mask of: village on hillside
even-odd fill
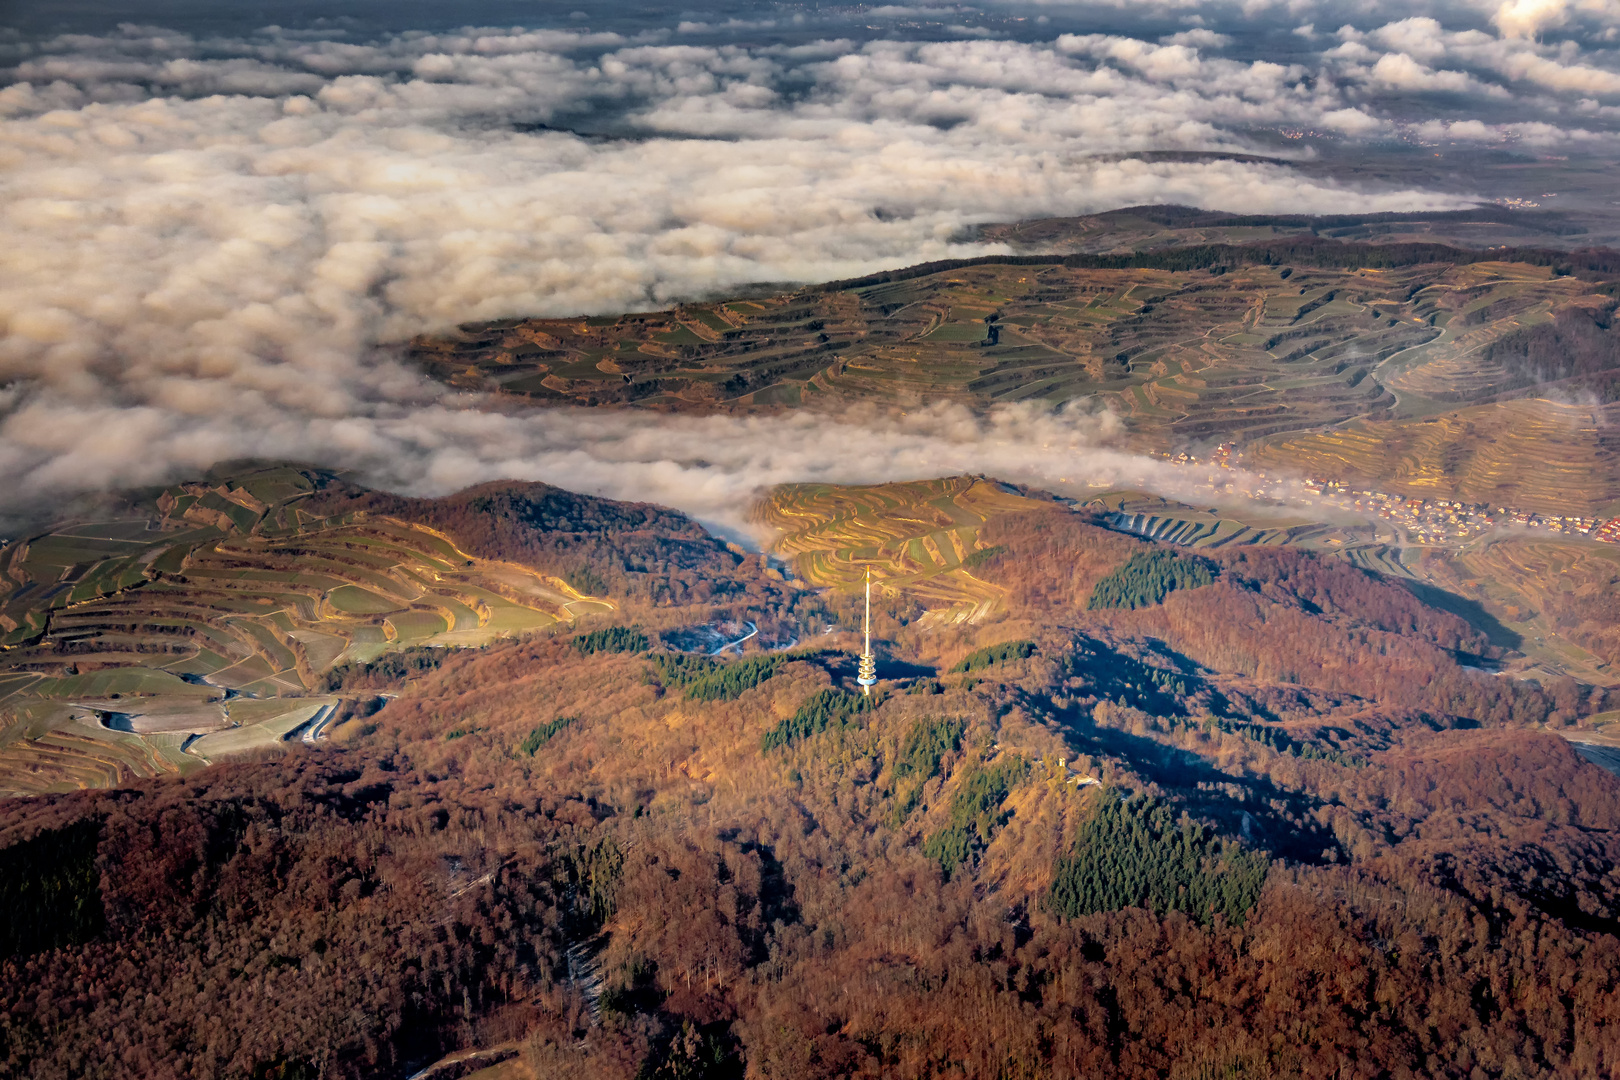
[[[1572,515],[1546,515],[1517,508],[1442,498],[1422,498],[1352,487],[1346,481],[1325,477],[1306,477],[1302,487],[1321,498],[1324,505],[1383,518],[1418,544],[1434,544],[1468,540],[1502,527],[1517,527],[1563,536],[1620,544],[1620,516],[1607,519]],[[1206,460],[1188,452],[1158,455],[1174,465],[1186,467],[1211,466],[1230,470],[1240,466],[1242,454],[1233,442],[1219,444]],[[1252,498],[1274,498],[1282,494],[1279,477],[1269,478],[1264,471],[1253,474],[1261,482],[1244,489],[1227,488]]]

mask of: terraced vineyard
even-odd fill
[[[1047,505],[1023,496],[995,482],[973,477],[953,477],[944,479],[865,486],[787,485],[773,489],[755,509],[756,519],[780,532],[771,551],[791,559],[796,574],[819,587],[859,589],[869,568],[880,588],[908,593],[930,608],[932,621],[976,621],[997,610],[1004,598],[1001,589],[973,575],[974,556],[982,550],[978,529],[992,517]]]
[[[1620,498],[1620,474],[1605,413],[1566,414],[1546,399],[1611,401],[1620,391],[1620,347],[1605,345],[1613,286],[1553,265],[1487,260],[1459,251],[1452,260],[1336,269],[1316,247],[1299,266],[1251,257],[1195,269],[1101,268],[1056,258],[924,267],[779,295],[617,317],[515,320],[466,326],[456,334],[412,342],[413,356],[434,376],[451,384],[556,404],[629,405],[670,410],[749,410],[949,400],[982,409],[1001,402],[1093,399],[1124,417],[1128,443],[1157,452],[1234,441],[1255,459],[1331,477],[1385,476],[1385,467],[1407,471],[1415,494],[1487,499],[1531,490],[1557,513],[1591,512]],[[1584,318],[1593,355],[1553,372],[1519,354],[1527,333]],[[1417,426],[1444,414],[1453,431],[1439,440]],[[1537,346],[1562,356],[1557,338]]]
[[[1475,406],[1414,420],[1394,422],[1355,421],[1333,431],[1280,437],[1262,442],[1246,452],[1247,463],[1264,467],[1281,466],[1415,497],[1445,497],[1510,506],[1546,514],[1573,514],[1608,517],[1620,514],[1620,405],[1572,404],[1533,397]]]
[[[1478,605],[1497,621],[1502,642],[1522,651],[1547,667],[1597,684],[1614,684],[1620,676],[1620,549],[1605,545],[1513,537],[1496,539],[1427,561],[1414,568],[1427,580]]]
[[[1100,394],[1133,419],[1133,430],[1161,439],[1261,433],[1344,419],[1393,403],[1367,376],[1367,350],[1387,355],[1426,341],[1438,331],[1414,317],[1390,325],[1368,298],[1401,291],[1409,284],[1341,272],[1301,272],[1285,277],[1278,267],[1255,267],[1217,277],[1148,270],[1117,271],[984,265],[902,280],[609,319],[513,321],[470,328],[456,339],[418,340],[413,354],[434,375],[453,385],[526,395],[535,400],[594,405],[624,403],[667,408],[753,408],[948,399],[975,405],[1035,399],[1056,402]]]
[[[164,491],[126,516],[78,523],[1,548],[0,639],[0,792],[35,791],[193,767],[210,757],[247,750],[288,737],[334,700],[320,696],[328,670],[406,646],[473,646],[612,606],[528,568],[467,557],[446,537],[419,525],[357,513],[334,519],[312,516],[299,507],[323,479],[313,472],[282,468]]]
[[[1374,528],[1328,524],[1282,510],[1271,511],[1261,507],[1222,511],[1198,508],[1138,492],[1109,492],[1089,499],[1086,507],[1103,512],[1105,522],[1114,529],[1147,538],[1194,548],[1215,548],[1233,545],[1292,546],[1338,553],[1377,541]]]

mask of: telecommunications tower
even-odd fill
[[[871,688],[877,683],[875,660],[871,646],[870,619],[870,567],[866,569],[865,598],[864,650],[859,659],[857,684],[862,687],[863,694],[870,696]]]

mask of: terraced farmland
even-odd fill
[[[126,516],[72,524],[0,548],[0,625],[6,630],[0,661],[0,791],[35,791],[191,767],[211,757],[282,740],[328,699],[319,696],[326,670],[408,646],[470,646],[545,626],[612,605],[526,567],[471,558],[445,536],[411,523],[361,514],[322,520],[298,507],[322,480],[318,474],[288,468],[166,490]]]
[[[1541,398],[1526,398],[1469,407],[1420,419],[1390,422],[1355,421],[1333,431],[1278,437],[1253,446],[1246,454],[1248,464],[1265,467],[1284,466],[1312,475],[1329,476],[1414,497],[1445,497],[1517,507],[1541,513],[1609,517],[1620,513],[1620,405],[1570,404]]]
[[[1499,635],[1550,670],[1566,672],[1583,680],[1612,685],[1620,676],[1620,550],[1608,545],[1514,537],[1507,537],[1464,548],[1441,559],[1430,559],[1415,569],[1428,580],[1478,605],[1500,623]]]
[[[1550,393],[1537,384],[1537,368],[1503,345],[1575,311],[1606,326],[1607,286],[1529,263],[1479,261],[1460,251],[1456,260],[1377,269],[1249,263],[1195,270],[1089,268],[1060,261],[923,268],[762,298],[681,307],[663,312],[571,320],[515,320],[467,326],[454,335],[413,341],[412,354],[429,373],[446,382],[554,404],[625,405],[671,410],[771,410],[803,406],[839,409],[858,401],[888,406],[943,399],[982,409],[1003,402],[1094,399],[1125,418],[1126,440],[1138,449],[1175,452],[1224,441],[1266,450],[1267,460],[1333,476],[1360,475],[1353,445],[1397,432],[1396,462],[1425,494],[1468,498],[1521,477],[1557,512],[1574,513],[1611,502],[1620,484],[1612,447],[1599,436],[1599,453],[1583,453],[1583,427],[1521,402]],[[1620,367],[1598,355],[1554,379],[1559,400],[1612,399]],[[1472,410],[1451,440],[1426,440],[1382,424]],[[1493,449],[1491,432],[1509,426],[1512,438]],[[1551,465],[1532,474],[1517,467],[1523,459]],[[1457,465],[1459,456],[1479,458],[1477,469]]]
[[[1425,405],[1500,390],[1504,376],[1469,363],[1480,347],[1587,295],[1590,285],[1540,267],[1505,263],[1433,263],[1385,271],[1249,266],[1218,274],[1150,269],[1102,270],[1056,265],[973,265],[913,276],[609,319],[517,320],[469,326],[453,337],[417,339],[412,353],[434,376],[455,385],[587,405],[627,404],[676,409],[743,409],[945,398],[980,405],[1031,398],[1055,402],[1099,394],[1131,419],[1131,431],[1160,445],[1197,440],[1246,439],[1332,424],[1397,408],[1396,390]]]
[[[1240,510],[1201,509],[1137,492],[1109,492],[1089,500],[1086,507],[1104,513],[1104,521],[1113,529],[1147,538],[1193,548],[1216,548],[1236,545],[1295,546],[1338,554],[1374,540],[1376,530],[1369,526],[1336,525],[1301,517],[1296,513],[1253,506]]]
[[[1004,599],[1002,590],[972,574],[973,554],[982,550],[978,529],[992,517],[1048,505],[1027,498],[995,482],[973,477],[953,477],[944,479],[867,486],[787,485],[776,488],[755,508],[756,519],[780,532],[771,551],[791,559],[796,574],[813,584],[837,589],[859,589],[869,568],[879,588],[910,594],[929,607],[935,620],[948,621],[979,620],[997,609]]]

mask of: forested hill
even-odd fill
[[[786,581],[673,512],[510,482],[429,501],[305,485],[279,472],[216,492],[246,523],[104,599],[95,644],[67,654],[40,649],[1,685],[5,768],[29,778],[76,752],[84,771],[118,761],[104,787],[0,803],[0,1076],[45,1080],[404,1080],[450,1054],[505,1057],[492,1080],[619,1080],[1259,1076],[1612,1077],[1620,1057],[1620,780],[1581,759],[1557,731],[1591,723],[1613,704],[1598,687],[1496,676],[1505,649],[1389,579],[1303,551],[1257,547],[1188,552],[1101,527],[1094,516],[966,480],[798,493],[797,508],[871,531],[838,539],[875,571],[876,692],[854,686],[860,594]],[[343,611],[412,581],[497,607],[495,586],[520,563],[597,574],[619,597],[478,639],[408,636],[416,609]],[[227,694],[230,667],[191,668],[230,631],[302,654],[307,683],[258,678]],[[928,553],[974,586],[967,600],[917,570]],[[242,741],[290,701],[306,710],[255,743]],[[67,642],[89,641],[83,602],[68,610]],[[183,725],[206,708],[223,717],[196,739]],[[114,652],[140,631],[168,649]],[[222,745],[211,765],[187,748]]]
[[[500,481],[479,485],[440,499],[412,498],[348,486],[327,490],[308,510],[329,516],[360,511],[422,524],[451,536],[465,552],[483,558],[520,562],[558,576],[583,593],[678,603],[744,595],[750,582],[763,589],[759,561],[724,543],[680,512],[646,503],[619,502],[576,493],[541,483]]]
[[[880,1076],[1329,1075],[1350,1059],[1384,1075],[1541,1075],[1605,1078],[1620,1057],[1619,781],[1583,762],[1557,736],[1521,730],[1446,730],[1361,701],[1201,676],[1151,641],[1059,636],[1045,629],[1034,649],[982,647],[968,670],[907,694],[890,682],[875,708],[839,686],[835,659],[800,654],[713,697],[690,695],[625,634],[595,652],[543,640],[454,656],[377,713],[345,724],[341,746],[122,789],[0,804],[0,894],[15,927],[0,958],[0,1071],[27,1077],[404,1077],[452,1050],[514,1051],[511,1080]]]
[[[1153,204],[1120,208],[1096,216],[1102,220],[1124,220],[1139,219],[1164,226],[1183,228],[1243,228],[1262,227],[1309,229],[1317,233],[1403,224],[1464,225],[1507,224],[1520,229],[1560,236],[1578,236],[1586,233],[1587,229],[1570,215],[1551,211],[1531,212],[1507,210],[1499,206],[1481,206],[1460,210],[1417,212],[1380,212],[1360,214],[1241,214],[1173,204]]]
[[[1470,249],[1444,244],[1415,242],[1347,244],[1310,235],[1242,244],[1216,243],[1112,254],[993,255],[931,262],[819,285],[823,291],[842,291],[926,277],[945,271],[977,266],[1060,266],[1072,269],[1098,270],[1225,271],[1246,266],[1300,266],[1344,270],[1367,269],[1382,270],[1431,264],[1513,263],[1552,268],[1555,274],[1577,276],[1585,280],[1604,281],[1620,275],[1620,251],[1603,248],[1564,250],[1537,248]]]

